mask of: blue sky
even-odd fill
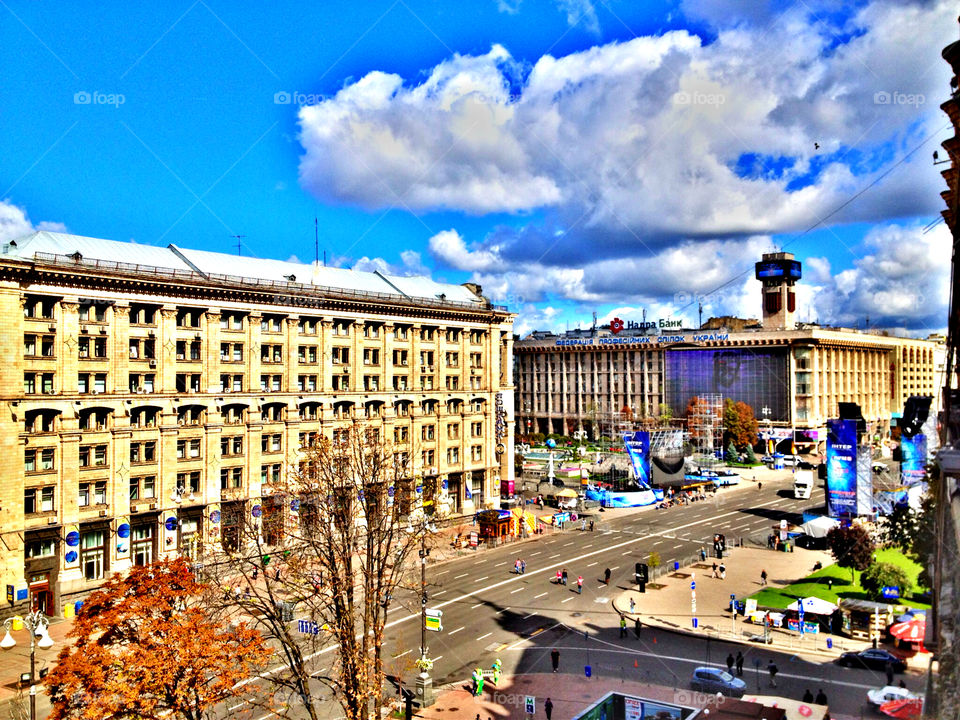
[[[698,302],[708,314],[757,315],[760,306],[749,270],[759,253],[783,246],[805,262],[804,318],[828,323],[897,328],[921,335],[944,327],[949,244],[943,224],[924,231],[939,213],[942,182],[929,156],[949,133],[938,105],[949,90],[940,48],[958,35],[954,8],[947,2],[767,3],[750,0],[677,0],[673,2],[485,0],[475,2],[231,3],[190,0],[153,7],[124,3],[7,2],[0,9],[4,70],[0,78],[0,236],[12,237],[42,226],[98,237],[232,252],[240,234],[244,255],[313,260],[314,216],[330,263],[481,282],[489,295],[519,313],[518,331],[588,324],[591,316],[695,318]]]

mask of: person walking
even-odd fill
[[[556,575],[556,584],[561,585],[562,583],[562,578],[561,571],[562,570],[558,569]]]
[[[633,614],[635,610],[635,601],[633,597],[631,596],[629,600],[630,614]]]
[[[525,574],[525,571],[526,565],[525,561],[521,559],[520,564],[520,575]]]
[[[733,655],[731,651],[728,655],[726,659],[726,663],[728,670],[728,672],[732,674],[735,660]]]
[[[721,563],[719,566],[720,579],[725,581],[725,577],[726,571],[725,564]]]
[[[639,640],[641,635],[641,630],[642,626],[639,617],[635,619],[634,628],[635,638]]]
[[[619,622],[620,628],[620,633],[619,637],[622,638],[626,637],[627,633],[626,626],[626,620],[625,618],[621,613]]]
[[[767,584],[767,580],[768,576],[766,570],[762,568],[760,576],[760,585],[762,586],[766,586]]]
[[[515,574],[520,574],[520,558],[517,558],[514,565],[514,570]]]
[[[771,659],[768,664],[769,681],[770,687],[777,687],[776,682],[776,676],[778,672],[778,668],[772,659]]]
[[[582,532],[586,531],[586,525],[587,521],[584,517],[581,521],[581,530]]]
[[[547,697],[544,703],[544,709],[546,717],[546,720],[551,720],[553,707],[553,704],[550,698],[551,697]]]
[[[562,583],[565,587],[567,584],[568,574],[566,568],[563,568],[562,573]]]
[[[551,657],[552,669],[553,673],[557,673],[559,665],[559,661],[560,653],[556,648],[551,651]]]
[[[578,576],[577,583],[577,588],[578,594],[582,594],[582,588],[583,580],[582,576]]]
[[[702,545],[699,551],[700,562],[705,562],[706,558],[706,553],[705,549]]]
[[[610,568],[606,568],[604,572],[604,583],[609,586],[610,577],[611,579],[612,572]]]
[[[817,695],[814,701],[816,704],[823,705],[827,705],[828,703],[827,697],[822,688],[819,688]]]
[[[892,662],[888,661],[885,666],[885,672],[887,681],[887,685],[893,685],[894,676],[894,672]]]
[[[743,672],[744,658],[741,651],[738,651],[735,661],[736,670],[738,678],[743,676]]]
[[[713,579],[718,577],[717,572],[718,567],[715,561],[712,565],[712,575]]]
[[[811,690],[807,688],[804,693],[801,700],[805,703],[814,703],[814,696]]]

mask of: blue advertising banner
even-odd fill
[[[857,429],[855,420],[837,420],[828,420],[827,453],[827,512],[830,517],[857,514]]]
[[[636,432],[623,434],[623,440],[627,453],[630,458],[633,468],[635,480],[643,489],[650,489],[650,437],[648,431],[634,431]]]
[[[901,436],[901,480],[904,485],[912,485],[923,481],[925,477],[924,467],[926,463],[927,453],[927,440],[926,435],[920,433],[911,437]]]

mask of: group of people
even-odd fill
[[[828,705],[827,697],[822,688],[819,689],[815,698],[813,694],[809,688],[807,688],[802,698],[803,702],[815,703],[821,705]]]
[[[567,585],[568,575],[566,568],[557,569],[556,584],[565,586]],[[578,576],[577,581],[577,592],[582,594],[582,590],[583,580],[582,576]]]
[[[526,562],[520,558],[517,558],[514,565],[514,572],[519,575],[525,574]]]

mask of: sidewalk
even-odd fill
[[[483,720],[530,720],[525,711],[525,698],[529,695],[534,696],[536,701],[534,718],[546,718],[543,706],[548,696],[553,704],[552,720],[569,720],[610,691],[691,707],[704,708],[717,701],[705,693],[695,693],[686,688],[677,688],[609,677],[596,677],[588,679],[579,675],[527,674],[516,676],[505,674],[497,688],[485,683],[483,698],[476,698],[471,695],[467,682],[437,688],[436,702],[428,708],[415,710],[415,717],[427,720],[474,720],[478,716]],[[854,716],[831,713],[833,720],[855,720]]]
[[[711,577],[714,558],[679,569],[665,568],[655,584],[648,584],[646,594],[629,589],[622,592],[612,600],[614,610],[632,619],[639,617],[643,626],[701,637],[762,647],[762,641],[751,640],[764,634],[763,626],[747,622],[740,615],[733,619],[729,611],[731,593],[740,601],[761,589],[760,572],[766,569],[769,587],[784,587],[809,574],[817,560],[828,566],[834,562],[829,552],[798,549],[791,553],[746,547],[736,547],[725,553],[726,579]],[[784,628],[771,628],[768,648],[783,652],[815,656],[821,659],[838,657],[844,651],[857,651],[871,647],[870,643],[824,633],[802,635]],[[906,660],[912,669],[926,672],[927,656],[919,654]],[[692,612],[691,581],[696,581],[696,615]],[[630,613],[630,598],[635,601],[635,613]],[[697,628],[693,627],[693,617],[697,617]],[[827,648],[828,637],[832,642],[832,649]]]

